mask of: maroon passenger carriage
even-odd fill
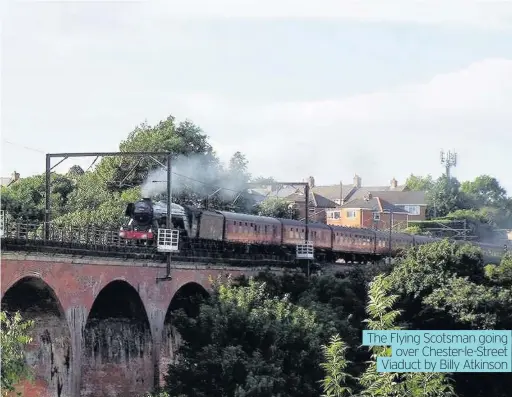
[[[364,262],[377,260],[390,254],[394,256],[411,247],[431,243],[441,239],[422,236],[367,229],[336,226],[331,226],[321,223],[308,223],[308,242],[305,241],[306,225],[303,221],[276,218],[213,210],[205,210],[189,207],[185,207],[172,203],[171,208],[172,225],[167,228],[167,205],[163,202],[155,202],[146,198],[134,203],[128,204],[125,214],[130,218],[128,224],[122,227],[119,233],[120,237],[129,240],[137,240],[147,244],[157,243],[159,249],[165,245],[167,251],[178,251],[185,241],[188,246],[219,252],[261,253],[283,255],[296,255],[306,258],[332,262],[342,259],[348,262]],[[507,251],[507,246],[473,243],[481,248],[486,256],[499,259]]]

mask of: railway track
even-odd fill
[[[49,253],[108,258],[150,260],[156,262],[166,262],[167,254],[158,251],[156,247],[137,244],[135,242],[119,238],[119,231],[94,228],[63,227],[50,224],[50,234],[45,238],[43,224],[36,225],[21,223],[11,223],[4,226],[1,240],[2,250],[7,251],[21,251]],[[172,261],[181,262],[223,264],[235,266],[279,266],[294,267],[298,265],[293,255],[284,255],[248,254],[238,253],[234,255],[228,252],[213,251],[190,241],[185,241],[181,250],[171,254]]]

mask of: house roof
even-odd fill
[[[395,213],[408,213],[402,209],[379,197],[373,197],[368,200],[362,198],[353,200],[341,206],[341,208],[352,209],[366,209],[378,212],[389,211]]]
[[[250,189],[250,191],[258,194],[266,198],[274,197],[285,198],[303,189],[291,186],[285,186],[280,189],[275,190],[273,191],[269,189],[261,188]]]
[[[363,197],[365,193],[369,191],[371,192],[375,191],[384,192],[401,192],[405,190],[405,185],[400,185],[393,189],[390,185],[388,186],[363,186],[358,188],[355,184],[342,185],[341,188],[338,183],[337,185],[316,186],[312,188],[312,191],[321,195],[325,197],[330,200],[339,200],[341,195],[343,195],[343,201],[351,200],[355,194],[362,190],[365,192],[359,197]]]
[[[343,200],[346,200],[346,197],[351,193],[355,186],[351,184],[349,185],[342,185],[340,188],[340,183],[336,185],[316,186],[312,188],[312,192],[319,194],[324,197],[328,199],[333,201],[335,200],[339,200],[341,195],[343,194]]]
[[[369,193],[374,197],[379,197],[379,198],[390,202],[395,205],[426,205],[426,201],[425,192],[419,191],[385,191],[369,190],[372,188],[365,188],[367,187],[358,189],[349,199],[349,202],[355,199],[361,199]]]
[[[313,202],[313,206],[319,208],[334,208],[338,207],[338,204],[319,194],[314,192],[310,192],[310,198]],[[297,202],[304,202],[304,195],[301,191],[300,193],[295,193],[290,195],[286,197],[286,199]]]

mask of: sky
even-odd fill
[[[409,174],[439,176],[444,170],[440,162],[440,150],[452,150],[458,153],[458,163],[452,174],[460,180],[472,179],[481,174],[493,174],[512,195],[511,155],[512,142],[512,1],[358,1],[329,0],[175,1],[64,1],[60,2],[7,0],[2,3],[1,60],[1,172],[4,177],[16,170],[22,177],[44,172],[45,153],[100,151],[114,151],[135,127],[145,121],[152,125],[172,114],[178,121],[189,119],[202,128],[224,162],[237,150],[246,155],[252,175],[272,176],[279,180],[302,180],[312,175],[318,184],[351,183],[355,173],[361,177],[363,185],[386,185],[394,177],[402,184]],[[63,173],[75,163],[88,168],[93,158],[65,160],[57,169]]]

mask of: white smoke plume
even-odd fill
[[[241,191],[245,189],[245,181],[243,175],[237,175],[224,169],[221,165],[203,155],[193,155],[189,156],[180,156],[172,160],[171,165],[171,192],[173,197],[185,191],[197,194],[203,199],[209,194],[216,193],[220,198],[227,201],[235,199]],[[167,193],[167,170],[165,166],[150,172],[141,187],[142,197],[150,198]]]

